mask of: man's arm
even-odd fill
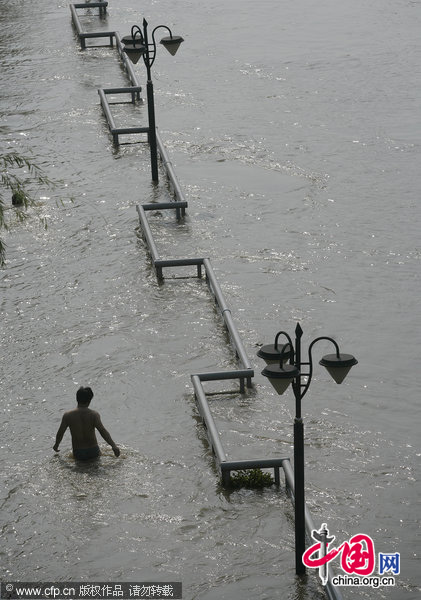
[[[120,456],[120,451],[119,449],[111,437],[109,433],[103,425],[101,421],[100,415],[97,413],[95,413],[95,426],[103,438],[112,448],[116,457]]]
[[[63,415],[62,421],[60,426],[56,435],[56,441],[54,447],[53,445],[53,449],[57,452],[59,451],[59,445],[68,426],[66,422],[66,415]]]

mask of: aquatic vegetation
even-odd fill
[[[51,188],[55,185],[48,177],[41,168],[37,165],[29,158],[14,152],[0,154],[0,230],[7,230],[8,227],[5,215],[6,208],[3,189],[9,190],[11,193],[12,205],[15,209],[17,218],[22,221],[27,217],[25,211],[29,206],[33,206],[35,202],[29,191],[29,182],[44,186]],[[4,266],[5,258],[5,245],[0,237],[0,267]],[[17,174],[16,170],[24,172],[24,177]]]
[[[240,470],[235,472],[235,474],[231,476],[231,487],[236,488],[244,487],[252,489],[260,489],[271,486],[274,482],[274,481],[270,473],[263,472],[261,469],[255,468],[257,469]]]

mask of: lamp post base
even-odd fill
[[[303,553],[305,552],[305,506],[304,483],[304,427],[302,418],[294,418],[294,485],[295,489],[294,493],[295,513],[295,554],[296,574],[301,575],[305,574],[306,570],[302,560]]]

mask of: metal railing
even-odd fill
[[[188,205],[164,145],[157,131],[157,144],[162,164],[165,170],[175,197],[175,201],[151,203],[136,206],[141,227],[158,279],[163,280],[163,268],[190,266],[197,266],[197,275],[200,279],[204,268],[208,287],[220,310],[241,368],[227,371],[218,371],[192,374],[191,379],[198,408],[223,485],[229,485],[232,471],[255,469],[273,469],[275,485],[280,485],[280,468],[284,471],[286,487],[294,501],[294,475],[289,458],[283,457],[237,460],[228,460],[219,433],[210,409],[202,383],[207,381],[240,380],[240,392],[245,392],[245,381],[248,387],[252,387],[253,370],[228,306],[216,277],[209,258],[184,258],[162,259],[159,255],[146,214],[150,210],[175,210],[177,219],[184,215]],[[120,37],[118,32],[87,33],[83,31],[76,10],[78,8],[100,8],[100,12],[105,11],[108,2],[101,1],[84,4],[70,4],[72,17],[80,39],[82,48],[86,47],[85,40],[89,38],[110,36],[110,43],[115,38],[118,51],[132,85],[126,88],[99,89],[100,100],[112,134],[118,144],[118,136],[124,133],[147,133],[149,128],[116,128],[106,96],[110,94],[131,93],[133,103],[136,94],[138,98],[141,90],[131,64],[123,51]],[[329,573],[325,589],[329,600],[343,600],[340,590],[332,584],[332,577]],[[316,528],[307,506],[305,506],[305,518],[306,532],[309,538]]]
[[[115,123],[107,97],[110,94],[118,94],[129,93],[132,97],[132,102],[134,102],[136,94],[139,94],[142,88],[140,86],[121,88],[110,88],[106,89],[102,88],[97,91],[100,97],[100,102],[104,112],[105,117],[106,117],[110,132],[113,137],[113,142],[118,145],[119,141],[119,136],[121,135],[145,133],[149,133],[149,127],[117,127]]]
[[[202,384],[201,374],[194,374],[191,378],[195,394],[196,401],[207,435],[214,457],[217,469],[220,475],[223,485],[229,486],[230,482],[230,475],[232,471],[257,469],[258,468],[265,469],[274,468],[274,479],[277,486],[280,483],[279,470],[286,458],[269,458],[242,460],[228,460],[217,428],[210,410]],[[215,379],[220,379],[221,374],[224,379],[242,378],[249,373],[239,371],[231,372],[215,373]],[[208,374],[205,374],[205,380],[209,380]]]
[[[86,39],[91,39],[109,37],[110,41],[109,45],[113,48],[113,39],[115,36],[115,31],[106,31],[88,32],[84,31],[77,12],[77,9],[86,9],[99,8],[100,15],[105,14],[108,3],[107,1],[96,1],[98,2],[75,3],[69,4],[73,23],[76,29],[82,49],[86,49]]]
[[[168,268],[186,266],[197,266],[197,277],[202,277],[202,268],[204,269],[208,287],[220,310],[224,322],[242,369],[230,371],[217,371],[208,373],[196,374],[200,381],[213,380],[240,379],[240,390],[244,392],[244,382],[247,381],[247,386],[251,388],[251,380],[254,374],[251,364],[232,316],[231,311],[225,299],[209,259],[200,257],[190,258],[161,259],[148,222],[144,206],[136,205],[142,232],[158,279],[163,280],[163,269]],[[146,204],[148,210],[160,210],[164,207],[172,210],[179,202],[170,202],[167,203]]]

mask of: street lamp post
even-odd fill
[[[147,92],[148,114],[148,134],[151,157],[151,161],[152,181],[158,182],[157,145],[155,117],[154,96],[153,85],[151,75],[151,68],[155,60],[156,54],[156,48],[155,33],[159,28],[164,28],[170,33],[169,37],[162,38],[160,43],[174,56],[183,40],[182,37],[173,35],[170,29],[164,25],[160,25],[154,28],[152,35],[152,42],[149,42],[148,35],[148,23],[144,18],[143,23],[143,31],[139,26],[134,25],[131,30],[131,35],[122,38],[123,49],[133,63],[136,64],[142,55],[147,72]]]
[[[306,572],[302,559],[305,548],[305,499],[304,476],[304,426],[301,411],[301,401],[308,390],[312,379],[313,369],[312,348],[319,340],[327,340],[332,342],[336,350],[335,354],[326,355],[318,363],[325,367],[338,384],[342,382],[353,365],[358,363],[354,356],[347,354],[341,354],[337,342],[331,338],[323,336],[315,339],[309,345],[307,362],[302,362],[301,341],[303,330],[298,322],[295,331],[295,345],[287,332],[281,331],[276,334],[274,345],[264,345],[256,354],[268,363],[262,373],[268,379],[278,393],[282,395],[290,383],[292,383],[295,399],[294,440],[294,488],[295,524],[295,555],[296,575],[302,575]],[[278,345],[278,340],[281,335],[286,336],[287,344]],[[303,366],[307,368],[307,372],[302,372]]]

